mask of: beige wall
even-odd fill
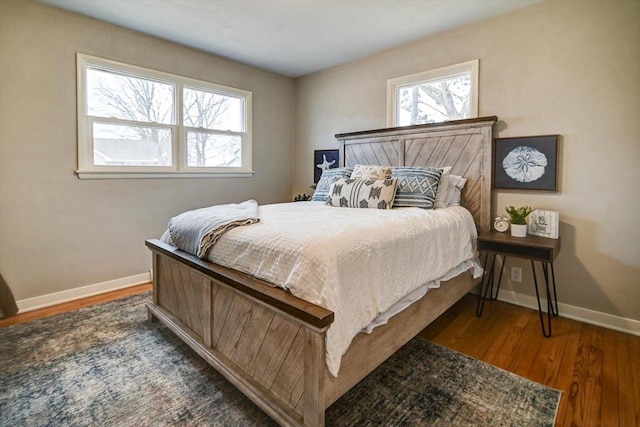
[[[640,79],[640,1],[547,1],[522,10],[435,36],[361,60],[294,80],[30,1],[0,0],[0,269],[18,300],[146,272],[150,267],[150,255],[143,245],[144,239],[159,236],[171,216],[194,207],[257,198],[260,203],[287,201],[292,193],[310,192],[312,150],[335,147],[334,133],[386,126],[386,79],[480,58],[480,115],[497,115],[501,120],[496,128],[500,137],[561,133],[560,193],[495,192],[494,203],[500,213],[506,204],[525,204],[561,211],[562,251],[556,263],[560,302],[640,321],[640,190]],[[249,90],[254,93],[254,179],[79,180],[72,174],[76,168],[75,55],[77,51]],[[514,262],[525,269],[524,283],[506,287],[524,294],[533,294],[527,263]]]
[[[294,193],[306,192],[312,181],[312,150],[336,147],[334,133],[386,127],[386,83],[387,79],[475,59],[480,59],[479,115],[497,115],[500,120],[496,127],[498,137],[561,134],[560,192],[556,193],[494,191],[494,211],[503,212],[504,206],[525,204],[561,211],[562,249],[556,264],[559,298],[563,303],[640,321],[640,84],[640,1],[560,1],[550,0],[513,13],[451,31],[353,62],[299,78],[296,82],[296,136]],[[533,294],[529,265],[517,259],[514,264],[524,268],[523,284],[506,286],[520,293]]]
[[[294,80],[78,15],[29,1],[1,0],[0,5],[0,270],[18,300],[147,272],[150,268],[150,254],[144,245],[144,239],[160,237],[169,218],[187,209],[254,198],[263,203],[290,200],[292,178],[295,86]],[[253,162],[256,177],[227,179],[78,180],[73,173],[77,166],[75,52],[81,52],[154,69],[253,91]]]

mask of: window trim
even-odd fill
[[[97,179],[120,178],[128,179],[151,178],[191,178],[214,177],[252,177],[254,173],[252,166],[252,92],[245,90],[208,82],[88,55],[78,52],[76,56],[77,80],[77,138],[78,168],[75,172],[80,179]],[[204,130],[208,132],[213,130],[189,127],[183,124],[183,91],[184,87],[244,99],[244,132],[214,130],[215,133],[228,133],[241,136],[242,144],[241,167],[188,167],[187,162],[187,130]],[[94,67],[103,70],[173,85],[175,87],[174,98],[175,111],[174,124],[151,123],[98,117],[88,115],[87,78],[87,67]],[[95,165],[93,161],[93,122],[138,125],[172,130],[172,166],[111,166]]]
[[[478,118],[478,91],[479,59],[469,61],[422,72],[420,72],[387,80],[387,127],[400,127],[397,123],[397,98],[398,88],[401,87],[431,80],[446,78],[465,73],[469,73],[471,78],[470,105],[471,109],[469,118]]]

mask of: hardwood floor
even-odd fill
[[[27,322],[33,320],[51,316],[67,312],[81,308],[122,298],[151,290],[153,286],[149,283],[125,288],[105,293],[68,302],[44,308],[31,311],[0,320],[0,327],[4,327]]]
[[[482,319],[475,316],[476,296],[467,295],[422,332],[421,336],[455,350],[563,392],[555,426],[610,426],[631,427],[640,426],[640,337],[611,330],[560,317],[553,319],[553,336],[545,339],[542,335],[537,311],[497,301],[487,302]]]
[[[423,337],[526,378],[563,391],[556,426],[608,426],[631,427],[640,426],[640,337],[614,331],[560,317],[553,319],[553,336],[547,339],[542,336],[537,311],[495,301],[487,302],[482,319],[475,316],[476,296],[467,295],[422,332]],[[149,283],[21,314],[0,321],[0,327],[3,327],[57,314],[151,290]]]

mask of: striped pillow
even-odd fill
[[[341,178],[349,178],[353,172],[353,168],[333,168],[331,169],[325,169],[322,174],[320,179],[317,184],[313,195],[311,199],[313,201],[321,201],[326,202],[329,194],[329,190],[332,183]]]
[[[397,180],[391,178],[382,180],[366,179],[339,179],[332,184],[326,204],[331,206],[357,208],[391,209],[393,205],[396,189]]]
[[[432,209],[435,201],[438,187],[443,170],[441,168],[423,167],[394,167],[392,177],[398,180],[396,196],[393,207],[417,207],[425,209]]]

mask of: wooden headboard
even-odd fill
[[[462,194],[462,205],[470,211],[482,232],[490,230],[491,217],[492,137],[492,127],[497,120],[496,116],[485,117],[432,124],[410,126],[337,134],[340,148],[340,166],[353,166],[357,164],[368,164],[402,166],[430,166],[437,167],[452,166],[452,174],[462,176],[468,179]]]

